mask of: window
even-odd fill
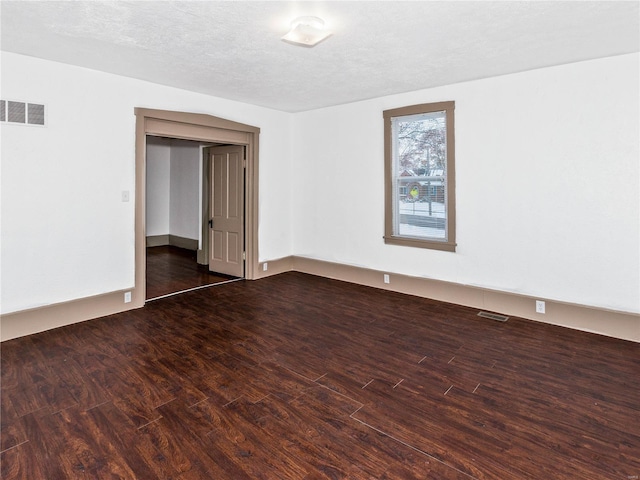
[[[455,251],[455,200],[454,139],[454,101],[416,105],[384,111],[385,161],[385,243],[450,251]]]

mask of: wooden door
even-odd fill
[[[225,146],[210,148],[210,183],[211,187],[210,206],[211,218],[209,222],[210,234],[209,267],[211,271],[244,278],[244,180],[245,146]]]

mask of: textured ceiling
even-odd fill
[[[295,112],[447,84],[584,60],[640,51],[639,1],[531,1],[341,1],[327,2],[231,1],[1,1],[2,50],[104,71],[281,110]],[[335,35],[312,49],[293,46],[280,40],[292,18],[303,15],[322,16]]]

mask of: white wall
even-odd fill
[[[2,52],[1,63],[2,99],[13,99],[45,104],[47,109],[47,127],[41,128],[1,124],[2,143],[1,312],[5,313],[131,288],[134,283],[134,202],[121,202],[121,192],[128,189],[134,199],[135,107],[174,110],[208,114],[260,127],[260,195],[262,199],[259,206],[259,255],[261,259],[278,258],[292,254],[291,217],[289,190],[282,187],[290,184],[290,114],[58,63]]]
[[[147,142],[146,173],[146,236],[165,235],[173,235],[189,239],[200,240],[200,190],[201,183],[200,144],[194,141],[148,137]]]
[[[297,114],[293,126],[293,165],[294,253],[319,259],[569,302],[630,312],[640,312],[639,54],[631,54],[419,91]],[[384,223],[382,110],[409,105],[448,100],[456,101],[457,253],[451,253],[388,245],[383,243]]]
[[[169,234],[190,239],[199,239],[200,235],[200,186],[201,182],[200,173],[200,148],[198,143],[173,141],[171,146],[170,217],[170,225]]]
[[[145,187],[146,199],[146,224],[146,236],[168,235],[170,231],[170,179],[171,151],[170,140],[150,136],[147,141],[146,164],[146,183]]]
[[[2,124],[1,312],[5,313],[130,288],[134,281],[134,204],[121,202],[121,192],[128,189],[134,199],[134,106],[209,114],[260,127],[259,260],[264,261],[294,254],[343,263],[630,312],[640,312],[640,287],[639,54],[633,54],[409,93],[293,115],[108,74],[2,52],[2,98],[44,103],[48,111],[46,128]],[[384,245],[382,110],[396,107],[445,100],[456,101],[456,158],[458,252],[441,252]]]

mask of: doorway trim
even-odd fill
[[[206,142],[242,145],[247,147],[245,202],[245,279],[256,279],[258,272],[258,204],[259,194],[258,190],[259,128],[209,115],[192,113],[142,108],[135,108],[136,122],[135,167],[135,285],[132,294],[132,307],[142,307],[146,299],[146,230],[145,226],[146,198],[146,136],[151,135]]]

